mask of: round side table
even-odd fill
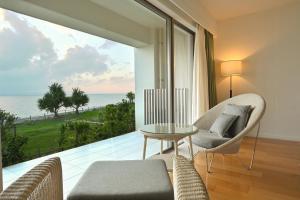
[[[192,138],[190,137],[198,131],[197,127],[193,125],[178,124],[172,123],[163,123],[161,124],[151,124],[142,126],[140,129],[144,136],[144,137],[143,160],[146,157],[147,141],[148,138],[161,140],[161,155],[163,152],[163,142],[164,140],[168,141],[172,141],[174,144],[175,151],[175,155],[178,155],[178,141],[186,137],[190,138],[189,139],[189,143],[191,158],[192,161],[193,159]]]

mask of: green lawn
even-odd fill
[[[67,120],[78,119],[92,121],[98,121],[98,117],[99,109],[91,111],[86,111],[78,115],[74,114],[68,114],[64,117],[62,116],[56,119],[52,119],[40,120],[22,123],[17,125],[17,135],[25,136],[28,137],[28,141],[24,148],[24,152],[27,159],[32,158],[39,154],[44,155],[49,154],[49,152],[53,152],[57,151],[59,147],[58,144],[58,139],[60,131],[60,126]],[[70,147],[71,145],[66,144],[66,148]]]

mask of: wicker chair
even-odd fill
[[[5,190],[0,194],[0,200],[63,200],[62,172],[61,163],[60,159],[58,157],[49,159],[38,165],[25,174],[12,184]]]
[[[174,163],[173,177],[174,185],[174,192],[175,200],[208,200],[209,198],[206,188],[206,187],[197,171],[195,169],[192,162],[186,159],[185,157],[181,156],[176,156],[173,161]]]
[[[193,124],[199,128],[199,133],[192,136],[193,142],[193,149],[194,155],[200,152],[204,152],[206,155],[206,160],[207,172],[210,172],[210,169],[215,153],[228,154],[234,154],[238,153],[240,148],[240,144],[243,138],[252,130],[257,126],[257,129],[254,146],[250,163],[249,168],[250,170],[253,164],[256,146],[258,136],[260,127],[260,121],[264,114],[266,105],[265,100],[261,96],[251,93],[236,96],[226,100],[220,103],[208,111]],[[209,148],[198,145],[194,143],[194,140],[204,140],[202,131],[207,135],[206,133],[227,104],[247,105],[251,105],[253,109],[251,113],[250,117],[246,126],[242,131],[238,133],[232,138],[222,138],[216,137],[216,141],[220,143]],[[189,148],[188,143],[189,142],[186,138],[184,143],[179,150],[183,151],[183,154],[188,155],[185,151]],[[208,153],[212,153],[212,157],[208,165]],[[221,139],[224,141],[219,142]]]

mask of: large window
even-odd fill
[[[134,67],[134,47],[62,26],[42,20],[0,8],[0,123],[2,142],[3,165],[5,166],[61,151],[131,132],[135,130],[134,94],[135,90]]]
[[[191,123],[191,99],[194,33],[168,15],[144,0],[124,0],[78,1],[78,5],[71,8],[64,1],[59,6],[49,1],[32,0],[24,4],[36,4],[29,10],[12,4],[15,10],[19,10],[26,15],[2,9],[0,11],[0,104],[1,112],[5,113],[10,112],[18,117],[12,124],[6,123],[6,127],[2,126],[2,140],[7,142],[2,146],[6,164],[10,164],[82,145],[133,131],[145,124],[146,115],[145,110],[149,102],[145,100],[145,89],[153,90],[152,94],[162,94],[163,98],[151,96],[151,106],[156,103],[155,111],[159,111],[162,115],[158,117],[157,112],[152,112],[155,118],[152,122],[164,122]],[[9,152],[10,142],[19,140],[17,152]],[[88,11],[88,16],[81,12],[80,4]],[[81,103],[77,103],[77,97],[81,97]]]

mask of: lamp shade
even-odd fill
[[[221,63],[221,71],[222,75],[226,76],[239,75],[241,74],[242,70],[242,62],[238,60],[232,60],[230,61],[226,61]]]

